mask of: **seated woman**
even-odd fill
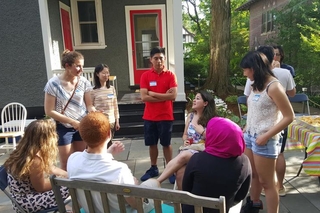
[[[185,166],[188,162],[192,155],[198,151],[186,148],[190,145],[190,140],[194,144],[200,143],[204,143],[206,135],[206,126],[208,122],[212,117],[216,116],[216,108],[213,96],[209,92],[205,91],[201,91],[196,94],[194,101],[193,99],[192,112],[188,116],[183,136],[182,137],[186,150],[182,151],[166,165],[166,167],[162,173],[157,179],[161,183],[177,171]],[[176,179],[178,189],[181,189],[181,181],[183,176],[183,172],[178,172]],[[171,182],[173,185],[174,181]]]
[[[46,209],[56,207],[57,205],[49,178],[50,173],[67,178],[67,172],[59,168],[54,166],[57,158],[58,151],[57,147],[58,139],[56,132],[56,123],[48,119],[46,120],[36,120],[29,124],[25,131],[24,135],[18,144],[4,164],[8,174],[8,183],[10,190],[12,196],[23,209],[27,212],[35,212]],[[68,197],[68,192],[67,188],[63,187],[61,189],[62,195],[64,199]],[[20,212],[14,204],[13,208],[16,212]]]
[[[248,157],[244,154],[245,145],[242,131],[240,127],[229,119],[218,117],[214,117],[208,122],[206,133],[206,137],[205,150],[192,156],[187,165],[184,173],[182,189],[192,193],[198,195],[216,198],[220,196],[225,196],[226,200],[226,212],[228,212],[230,207],[236,203],[244,199],[249,189],[251,181],[251,167]],[[194,213],[194,207],[187,205],[183,205],[183,213]],[[219,210],[213,209],[204,209],[204,212],[209,213],[219,212]]]

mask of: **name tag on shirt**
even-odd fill
[[[260,96],[260,94],[255,94],[252,100],[255,102],[257,102],[259,100]]]
[[[155,81],[150,81],[149,86],[157,86],[157,82]]]
[[[108,94],[107,97],[111,99],[112,98],[114,97],[114,94]]]

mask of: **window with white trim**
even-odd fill
[[[274,25],[275,20],[275,16],[273,12],[272,11],[268,11],[262,14],[262,18],[261,33],[265,33],[274,31],[275,29],[275,23]]]
[[[103,22],[102,9],[101,0],[71,0],[72,21],[74,34],[74,43],[75,49],[103,49],[106,47],[105,42]]]

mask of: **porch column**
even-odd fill
[[[176,101],[186,101],[184,86],[184,77],[183,54],[183,47],[182,24],[182,0],[167,0],[167,16],[168,36],[167,57],[169,70],[173,71],[176,75],[178,84],[178,92],[177,96]]]
[[[49,16],[47,0],[38,0],[39,6],[40,18],[42,31],[44,50],[45,60],[47,72],[47,78],[49,79],[53,76],[52,69],[52,48],[53,50],[52,45],[51,34]]]

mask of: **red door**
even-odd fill
[[[62,29],[64,45],[64,49],[69,49],[71,52],[73,49],[72,34],[71,27],[70,10],[68,11],[67,9],[61,8],[60,7],[61,21],[62,25]]]
[[[146,71],[150,68],[150,51],[154,46],[163,46],[162,23],[162,16],[161,9],[157,9],[153,10],[131,10],[130,13],[131,42],[132,46],[132,56],[134,76],[134,84],[139,84],[142,73]]]

